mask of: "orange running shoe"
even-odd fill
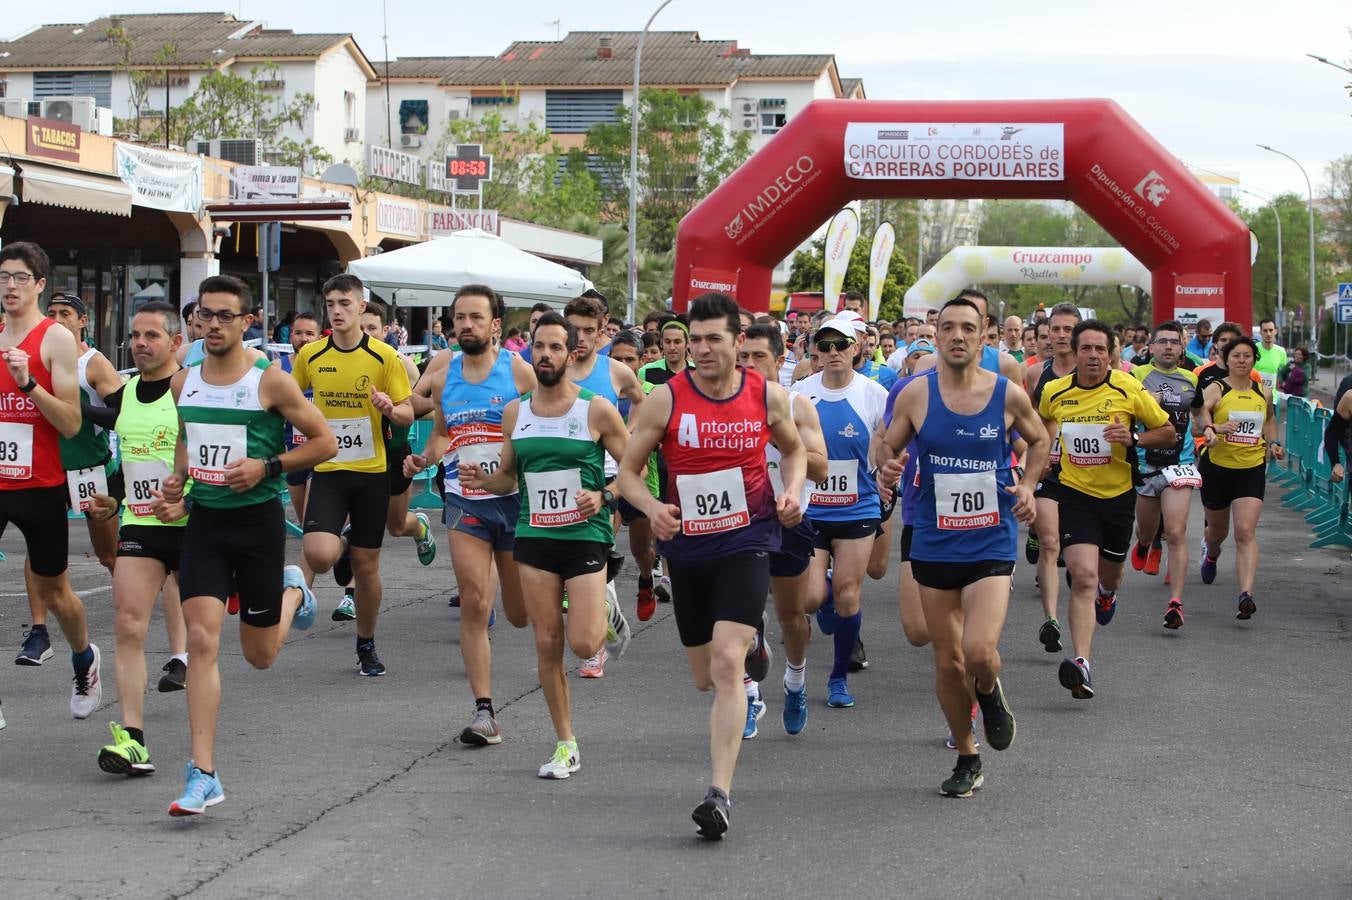
[[[1149,550],[1146,560],[1144,564],[1143,572],[1148,575],[1154,576],[1159,574],[1161,565],[1162,555],[1162,547],[1158,546],[1152,546]]]

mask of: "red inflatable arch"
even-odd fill
[[[772,268],[848,201],[863,198],[1008,198],[1073,200],[1152,271],[1154,319],[1220,317],[1251,327],[1249,228],[1113,101],[1088,99],[1029,101],[897,101],[821,100],[813,102],[682,220],[677,237],[673,306],[683,311],[691,298],[711,289],[733,293],[745,308],[767,310]]]

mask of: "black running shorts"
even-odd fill
[[[792,578],[802,574],[807,569],[814,554],[815,548],[816,530],[805,517],[798,525],[791,529],[787,528],[781,529],[781,546],[779,551],[771,553],[769,559],[769,567],[771,578]]]
[[[404,475],[404,462],[412,453],[410,446],[406,444],[399,448],[386,448],[388,462],[387,473],[389,480],[389,496],[393,497],[401,495],[410,489],[413,479]]]
[[[1077,544],[1093,544],[1098,546],[1101,559],[1119,563],[1125,560],[1133,538],[1136,493],[1134,487],[1113,498],[1097,498],[1061,484],[1059,504],[1059,518],[1062,548]]]
[[[671,579],[674,611],[680,640],[685,648],[706,645],[712,640],[715,622],[731,620],[757,629],[762,623],[770,581],[768,553],[761,551],[752,551],[726,556],[695,560],[667,559],[667,570]]]
[[[969,562],[928,562],[911,559],[912,574],[916,582],[923,587],[943,591],[960,590],[983,579],[991,577],[1011,576],[1015,566],[1014,560],[984,560]]]
[[[241,622],[259,628],[275,626],[280,620],[286,537],[284,512],[279,499],[243,507],[218,509],[191,504],[188,524],[184,530],[180,560],[180,595],[185,600],[197,597],[214,597],[224,603],[232,592],[239,594]]]
[[[315,473],[309,486],[305,507],[304,532],[340,535],[346,522],[352,524],[348,540],[350,546],[367,549],[380,549],[385,532],[391,485],[388,473],[373,473],[336,470]]]
[[[66,483],[51,487],[0,491],[0,537],[10,523],[16,525],[24,537],[30,566],[34,574],[43,577],[57,577],[66,572],[69,543],[67,518],[68,492]]]
[[[120,529],[116,553],[117,557],[148,558],[160,562],[169,573],[178,572],[180,565],[182,543],[186,526],[123,525]]]
[[[569,579],[602,571],[607,568],[610,549],[609,545],[596,542],[521,537],[514,540],[513,556],[517,563],[557,575],[565,581]]]
[[[841,522],[813,519],[812,524],[816,531],[815,547],[819,549],[830,550],[835,540],[847,540],[870,539],[876,537],[880,530],[881,519],[874,517],[865,519]]]
[[[1198,470],[1202,477],[1201,495],[1203,507],[1213,510],[1228,509],[1235,499],[1248,498],[1264,499],[1266,482],[1266,465],[1240,469],[1230,468],[1214,464],[1204,453],[1198,463]]]
[[[900,562],[906,563],[911,561],[911,548],[913,537],[913,525],[907,524],[903,526],[900,539]]]

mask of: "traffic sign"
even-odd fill
[[[1352,301],[1352,282],[1338,283],[1337,298],[1341,301]]]
[[[1352,324],[1352,300],[1339,300],[1336,305],[1335,310],[1336,324],[1341,325],[1348,325]]]

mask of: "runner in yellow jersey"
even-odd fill
[[[1206,385],[1200,416],[1206,445],[1197,466],[1202,476],[1201,494],[1205,513],[1204,546],[1200,569],[1203,582],[1210,584],[1216,577],[1216,560],[1233,520],[1236,551],[1236,573],[1239,589],[1237,619],[1247,620],[1258,610],[1252,595],[1259,554],[1256,531],[1264,499],[1266,463],[1269,455],[1282,460],[1285,451],[1276,439],[1277,427],[1270,390],[1253,382],[1251,373],[1259,351],[1250,337],[1239,336],[1226,346],[1221,364],[1229,370],[1225,378]]]
[[[1038,408],[1053,443],[1059,439],[1061,454],[1059,512],[1062,550],[1073,581],[1069,609],[1069,621],[1075,657],[1063,659],[1058,673],[1061,684],[1078,700],[1094,697],[1089,661],[1095,622],[1107,626],[1115,612],[1117,591],[1132,538],[1135,503],[1132,468],[1126,453],[1130,447],[1163,448],[1174,444],[1178,436],[1167,413],[1133,376],[1109,366],[1113,334],[1108,325],[1092,318],[1075,325],[1071,341],[1077,369],[1044,385]],[[1145,430],[1134,430],[1139,421]]]
[[[374,640],[377,617],[382,598],[378,561],[385,531],[390,492],[382,418],[398,426],[410,426],[414,417],[409,379],[397,351],[383,342],[375,341],[361,330],[360,316],[365,306],[364,287],[359,278],[345,274],[332,277],[324,286],[325,305],[332,335],[304,346],[296,355],[292,375],[303,390],[313,390],[313,401],[325,417],[339,444],[336,457],[317,466],[306,499],[303,548],[307,563],[316,574],[332,570],[340,586],[356,579],[357,649],[360,675],[384,676],[385,668],[376,654]]]

